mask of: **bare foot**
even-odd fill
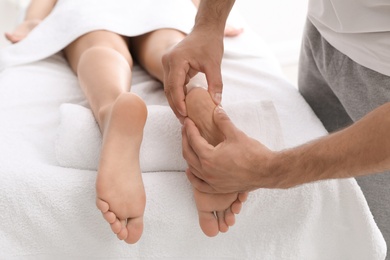
[[[244,196],[239,197],[239,193],[221,194],[211,194],[203,193],[195,189],[193,189],[199,216],[199,222],[203,232],[208,236],[215,236],[220,232],[227,232],[230,226],[234,225],[235,221],[235,214],[239,213],[241,206],[241,202],[240,198],[244,198]],[[190,90],[186,97],[186,103],[188,116],[197,126],[201,134],[208,142],[214,146],[223,141],[224,137],[216,126],[213,121],[213,112],[216,106],[207,90],[199,87],[195,87]]]
[[[147,109],[145,104],[137,95],[130,93],[125,93],[117,98],[113,105],[101,113],[102,120],[100,125],[103,131],[103,142],[96,183],[97,195],[96,205],[102,212],[103,216],[110,225],[113,232],[117,235],[119,239],[124,240],[128,243],[136,243],[141,237],[143,230],[143,216],[145,208],[146,200],[145,192],[139,162],[139,153],[143,135],[143,129],[146,121],[147,113]]]
[[[239,27],[235,27],[230,25],[226,25],[224,33],[225,38],[226,37],[235,37],[241,34],[244,30],[243,28]]]
[[[10,42],[15,43],[16,43],[22,40],[41,22],[41,20],[35,19],[33,20],[27,20],[18,25],[13,31],[14,32],[7,32],[6,31],[5,36]]]
[[[234,27],[234,26],[227,24],[225,28],[224,35],[224,36],[229,37],[233,37],[237,36],[243,32],[243,28]],[[192,0],[193,4],[197,7],[195,8],[199,8],[200,2],[200,0]]]

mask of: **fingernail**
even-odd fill
[[[216,108],[216,112],[218,113],[222,113],[226,114],[226,113],[222,106],[220,105],[219,104]]]
[[[181,109],[178,110],[179,114],[183,117],[184,117],[188,116],[186,115],[186,111]]]
[[[222,97],[222,93],[215,93],[213,98],[215,103],[219,105],[221,102]]]

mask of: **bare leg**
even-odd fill
[[[103,135],[103,141],[96,183],[97,198],[96,202],[104,217],[111,226],[112,231],[121,239],[129,243],[136,243],[141,236],[143,229],[143,217],[146,201],[139,163],[139,151],[143,133],[143,129],[147,115],[146,105],[137,95],[128,92],[130,88],[132,59],[125,39],[118,35],[107,31],[95,31],[79,38],[65,49],[65,53],[70,65],[79,78],[79,82],[88,100]]]
[[[139,63],[153,76],[163,82],[163,69],[161,61],[163,54],[183,39],[185,35],[175,30],[169,29],[162,29],[132,39],[131,44],[134,55]],[[199,192],[194,189],[194,196],[198,207],[200,225],[205,234],[209,236],[213,236],[217,235],[219,231],[226,232],[229,226],[233,225],[235,221],[235,217],[230,208],[240,206],[241,203],[235,203],[237,200],[237,194],[219,195],[211,195]],[[216,144],[223,140],[221,135],[212,122],[212,116],[215,105],[206,91],[200,93],[196,90],[187,96],[187,107],[190,116],[199,126],[203,136],[209,141]]]
[[[163,82],[164,73],[162,63],[162,57],[165,53],[182,40],[186,36],[183,33],[173,29],[160,29],[155,31],[154,31],[131,39],[131,49],[134,56],[139,63],[151,75],[160,81]]]
[[[138,62],[153,76],[163,82],[163,69],[161,61],[163,54],[183,39],[185,35],[175,30],[169,29],[162,29],[132,39],[131,42],[132,49]],[[229,208],[237,198],[237,194],[221,195],[211,195],[198,192],[194,189],[194,196],[197,204],[199,215],[200,225],[205,234],[209,236],[213,236],[217,235],[219,231],[226,232],[229,225],[233,225],[235,220],[234,215]],[[207,140],[215,144],[220,142],[222,137],[212,123],[212,113],[215,106],[208,93],[209,92],[201,93],[194,91],[194,94],[188,95],[187,98],[188,102],[186,107],[190,106],[193,117],[191,117],[195,122],[201,124],[200,130]],[[205,115],[208,119],[203,119]],[[216,211],[216,217],[214,214]]]
[[[194,195],[198,211],[200,225],[204,233],[209,236],[214,236],[221,232],[227,232],[230,226],[234,225],[235,221],[235,216],[233,212],[238,213],[233,207],[241,206],[239,195],[238,193],[224,194],[206,194],[194,189]],[[193,120],[202,135],[210,144],[215,145],[221,142],[224,138],[222,134],[213,122],[213,112],[215,108],[215,104],[207,91],[203,88],[195,87],[190,90],[186,97],[186,102],[188,117]]]

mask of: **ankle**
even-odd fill
[[[109,103],[111,104],[107,104],[99,108],[97,115],[96,114],[95,118],[98,124],[101,131],[104,129],[107,124],[107,119],[109,118],[109,114],[110,114],[112,109],[113,103]]]

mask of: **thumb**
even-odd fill
[[[232,138],[236,135],[237,129],[226,113],[224,109],[220,106],[216,106],[214,110],[214,114],[213,116],[214,122],[220,131],[222,132],[226,139],[228,139]]]
[[[208,68],[205,72],[208,85],[208,90],[215,104],[218,105],[221,103],[222,96],[223,86],[221,71],[220,66],[214,66],[216,67]]]

